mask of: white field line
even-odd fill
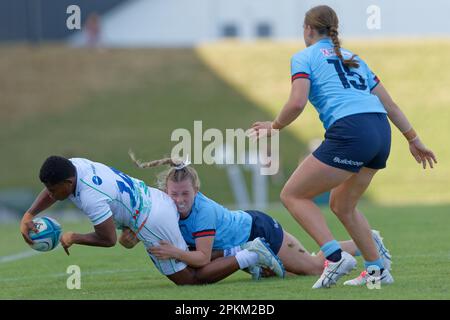
[[[0,264],[4,263],[11,262],[27,258],[35,255],[40,254],[40,252],[32,250],[27,250],[29,251],[26,251],[11,255],[7,256],[0,257]]]
[[[23,252],[7,256],[0,257],[0,264],[16,261],[28,258],[43,253],[38,251],[32,250],[28,250]],[[139,268],[141,269],[125,269],[105,270],[101,270],[85,272],[82,272],[82,275],[97,275],[117,273],[128,273],[143,272],[147,272],[150,270],[146,268],[145,269]],[[35,276],[29,276],[10,278],[0,278],[0,282],[16,281],[23,280],[27,280],[47,278],[67,277],[68,273],[60,273],[50,274]],[[55,250],[62,248],[60,245]]]
[[[110,274],[133,273],[145,272],[149,272],[149,268],[144,269],[140,268],[138,269],[126,269],[104,270],[99,270],[95,271],[81,272],[81,276],[101,275]],[[66,273],[60,272],[61,273],[48,274],[36,276],[29,276],[10,278],[0,278],[0,282],[10,282],[17,281],[30,280],[47,278],[51,278],[66,277],[70,275]]]
[[[26,251],[20,252],[15,254],[6,256],[0,257],[0,264],[5,263],[12,262],[24,259],[40,254],[44,253],[39,251],[33,250],[28,250]],[[60,245],[53,250],[57,250],[61,248],[62,248]]]

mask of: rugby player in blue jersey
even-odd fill
[[[337,282],[339,278],[351,271],[356,263],[354,257],[344,251],[331,233],[320,210],[313,201],[314,197],[324,192],[331,191],[330,207],[345,227],[364,257],[366,270],[357,278],[343,283],[347,285],[365,285],[370,276],[382,283],[392,283],[394,279],[390,273],[390,259],[382,259],[384,254],[389,258],[389,252],[377,250],[378,242],[374,239],[368,222],[364,216],[356,207],[359,200],[378,170],[385,168],[390,151],[391,133],[388,118],[404,135],[408,143],[410,151],[415,160],[426,168],[427,162],[432,169],[437,160],[432,151],[425,147],[404,114],[392,99],[378,79],[363,60],[348,50],[341,48],[338,36],[338,18],[333,9],[327,6],[317,6],[307,11],[304,21],[304,40],[307,48],[295,54],[291,60],[292,87],[288,101],[274,121],[257,122],[252,125],[252,135],[273,130],[281,130],[295,120],[303,111],[308,99],[317,111],[326,130],[324,142],[301,163],[286,183],[280,195],[282,202],[298,222],[320,246],[326,257],[325,265],[321,276],[312,288],[329,287]]]

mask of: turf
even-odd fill
[[[131,250],[118,246],[108,249],[79,246],[73,246],[69,257],[60,249],[15,261],[0,263],[0,299],[166,299],[170,300],[185,299],[189,300],[204,299],[274,299],[278,300],[297,299],[450,299],[450,248],[447,241],[449,231],[450,219],[448,206],[384,207],[365,204],[361,207],[374,228],[380,229],[387,245],[393,255],[393,272],[396,282],[390,286],[384,286],[379,290],[370,290],[365,287],[349,288],[342,286],[342,280],[338,286],[328,290],[311,290],[316,277],[295,276],[284,279],[264,279],[260,281],[252,281],[249,275],[240,271],[218,283],[204,286],[191,286],[177,287],[166,278],[158,273],[141,245]],[[9,245],[0,247],[0,258],[16,253],[30,250],[22,240],[16,225],[1,225],[0,230],[0,243]],[[295,235],[311,251],[316,251],[317,247],[305,233],[301,230],[286,211],[278,208],[270,211],[288,231]],[[78,265],[81,269],[81,290],[70,290],[66,288],[67,275],[66,270],[69,265]],[[335,217],[325,210],[327,219],[337,238],[342,239],[348,238],[346,233]],[[68,223],[63,225],[64,230],[74,230],[80,232],[88,232],[91,228],[86,221],[78,224]],[[355,277],[359,274],[355,271],[350,276]],[[363,261],[358,258],[359,266]]]
[[[174,143],[169,140],[174,128],[186,128],[193,131],[193,120],[204,120],[204,128],[246,128],[255,120],[271,119],[285,101],[289,90],[289,57],[304,46],[299,43],[217,43],[195,49],[120,49],[95,51],[44,45],[40,47],[1,47],[0,73],[8,75],[0,79],[0,142],[3,151],[0,160],[0,188],[41,188],[37,175],[41,162],[50,154],[86,157],[112,165],[153,185],[156,169],[143,172],[133,167],[127,156],[128,147],[134,148],[140,158],[153,159],[168,155]],[[142,247],[130,250],[117,247],[109,249],[74,247],[69,258],[60,250],[9,262],[1,262],[6,257],[29,250],[21,238],[16,225],[0,225],[0,298],[5,299],[450,299],[450,248],[448,244],[450,201],[450,154],[448,146],[450,112],[447,88],[450,81],[448,53],[450,44],[448,40],[431,40],[348,42],[343,43],[366,60],[408,115],[427,144],[434,149],[440,162],[434,171],[423,171],[414,163],[400,135],[393,130],[392,150],[387,169],[377,175],[368,191],[363,209],[374,227],[381,230],[394,256],[393,274],[396,280],[395,285],[377,290],[337,287],[330,290],[312,291],[313,277],[297,277],[280,280],[274,279],[252,282],[247,274],[239,272],[217,284],[199,287],[177,287],[157,272]],[[281,135],[281,175],[270,181],[270,199],[278,202],[279,191],[299,159],[307,153],[307,142],[324,134],[313,108],[308,107],[300,119]],[[220,202],[231,203],[233,199],[224,169],[213,166],[197,166],[202,182],[202,189]],[[288,231],[296,235],[310,250],[315,251],[317,247],[284,210],[278,208],[270,212],[279,219]],[[66,290],[67,266],[80,265],[82,273],[82,290]],[[327,216],[334,234],[343,240],[347,234],[328,211]],[[91,226],[86,222],[81,224],[63,224],[65,230],[89,231]],[[23,211],[31,204],[23,203]]]

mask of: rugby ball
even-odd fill
[[[34,225],[38,232],[36,233],[32,231],[29,232],[30,238],[34,241],[34,245],[30,245],[34,250],[41,251],[49,251],[57,247],[60,240],[62,234],[62,230],[60,225],[55,219],[48,217],[41,217],[33,219]]]

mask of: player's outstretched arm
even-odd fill
[[[259,138],[263,136],[263,134],[260,134],[260,130],[264,130],[265,134],[269,135],[273,129],[280,130],[287,126],[295,120],[303,111],[306,105],[308,98],[310,87],[310,80],[306,79],[296,79],[292,84],[290,95],[287,101],[278,115],[274,121],[259,122],[255,122],[251,127],[249,136],[255,136]]]
[[[372,93],[378,97],[386,110],[389,118],[405,137],[408,140],[410,152],[418,163],[422,163],[424,170],[428,161],[430,168],[433,168],[433,163],[437,163],[437,159],[433,152],[424,145],[408,120],[406,116],[393,100],[380,82],[373,90]]]
[[[68,249],[71,245],[76,244],[92,246],[105,247],[111,247],[115,245],[117,241],[117,237],[114,222],[112,217],[99,224],[94,226],[94,232],[87,234],[79,234],[72,232],[65,232],[61,238],[61,243],[67,254],[69,255]]]
[[[33,219],[37,214],[48,208],[57,201],[53,198],[52,198],[46,188],[41,191],[41,192],[36,198],[31,206],[23,216],[20,225],[20,231],[25,241],[29,244],[33,244],[33,242],[28,235],[30,231],[38,232],[34,226]]]

